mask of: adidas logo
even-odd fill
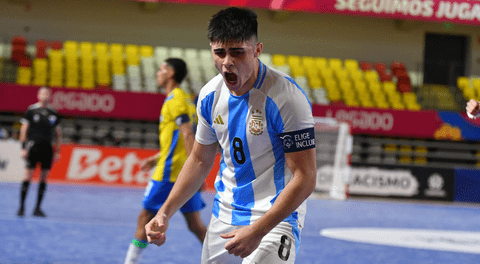
[[[214,123],[217,124],[223,125],[224,123],[221,117],[221,115],[217,115],[219,116],[216,118],[215,117]]]

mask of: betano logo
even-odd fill
[[[148,172],[144,172],[140,170],[142,159],[137,156],[135,152],[129,152],[122,155],[117,154],[115,155],[105,153],[105,150],[90,148],[74,148],[71,155],[66,175],[67,180],[82,181],[88,181],[98,177],[103,183],[130,183],[135,182],[141,184],[148,182],[150,177]]]
[[[480,232],[471,232],[448,230],[411,229],[405,229],[369,228],[333,228],[320,230],[320,235],[330,238],[354,242],[410,248],[444,251],[480,254]]]
[[[214,121],[215,124],[219,124],[223,125],[224,123],[221,117],[221,115],[218,115],[218,116]]]

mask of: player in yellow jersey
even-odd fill
[[[192,149],[194,140],[194,130],[197,121],[196,108],[191,99],[179,86],[187,74],[187,67],[183,60],[175,58],[170,58],[163,63],[157,73],[157,81],[159,86],[164,88],[166,97],[161,110],[159,123],[160,135],[160,151],[155,155],[146,159],[142,167],[143,170],[150,170],[156,165],[154,174],[146,189],[143,204],[143,208],[138,218],[135,236],[130,245],[126,256],[125,263],[137,263],[148,242],[145,229],[145,225],[153,218],[168,196],[173,185],[183,165]],[[180,209],[185,217],[189,230],[194,233],[203,244],[207,226],[202,222],[199,211],[205,206],[199,191]]]

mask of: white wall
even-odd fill
[[[59,40],[69,40],[132,44],[140,44],[201,48],[209,48],[206,36],[207,21],[222,7],[161,3],[157,11],[149,12],[142,10],[139,2],[118,0],[33,0],[28,13],[23,4],[13,4],[23,0],[0,0],[0,41],[9,42],[14,35],[24,35],[32,44],[36,39]],[[277,53],[328,57],[353,58],[358,60],[381,61],[389,63],[393,60],[404,61],[408,69],[415,70],[423,60],[423,48],[425,32],[431,32],[464,35],[471,37],[472,42],[467,70],[474,75],[480,75],[480,68],[477,60],[480,56],[480,47],[477,40],[479,34],[477,28],[472,26],[455,25],[453,30],[444,29],[442,24],[421,22],[413,24],[411,30],[397,30],[393,20],[385,19],[337,15],[302,13],[295,13],[285,22],[272,22],[268,10],[256,10],[259,17],[259,39],[264,42],[264,51],[268,53]],[[25,27],[29,27],[30,31],[24,32]]]

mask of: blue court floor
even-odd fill
[[[32,217],[31,214],[36,200],[37,190],[36,184],[31,184],[26,206],[26,216],[20,219],[15,215],[19,202],[19,183],[0,183],[0,263],[123,263],[127,248],[135,230],[137,216],[140,211],[143,190],[137,189],[63,185],[50,184],[43,202],[43,208],[48,217],[44,219]],[[310,199],[304,228],[301,235],[302,240],[296,263],[305,264],[353,263],[357,264],[378,263],[384,264],[403,263],[417,264],[434,263],[480,263],[480,254],[451,252],[447,251],[419,249],[352,242],[325,237],[320,234],[322,230],[334,228],[396,228],[480,232],[480,206],[456,204],[433,204],[405,203],[398,201],[386,201],[350,199],[344,202],[327,200]],[[178,213],[171,219],[166,243],[163,247],[149,246],[142,258],[142,263],[200,264],[201,244],[187,229],[182,215]],[[210,218],[213,193],[203,193],[203,197],[209,206],[202,212],[202,218],[207,224]],[[480,249],[480,243],[475,240],[469,242]]]

